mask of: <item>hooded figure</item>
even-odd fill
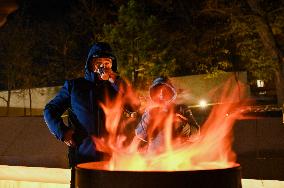
[[[79,78],[66,81],[61,89],[55,97],[45,106],[44,113],[44,118],[51,133],[58,139],[66,143],[69,147],[69,161],[71,166],[74,166],[79,163],[102,160],[101,153],[96,150],[96,145],[93,143],[92,136],[100,137],[107,134],[105,127],[105,115],[100,105],[102,103],[104,103],[106,98],[114,99],[121,90],[119,90],[122,80],[117,75],[117,63],[110,47],[107,43],[99,42],[101,43],[95,43],[90,50],[86,61],[84,78]],[[65,125],[61,116],[68,109],[68,125]]]
[[[165,126],[168,125],[170,115],[173,114],[171,125],[172,139],[181,138],[186,141],[190,140],[191,137],[195,137],[199,135],[200,128],[193,115],[191,111],[187,106],[183,105],[178,105],[174,103],[177,96],[177,93],[174,87],[168,78],[158,77],[153,82],[149,90],[150,98],[153,104],[151,107],[146,110],[142,116],[141,120],[135,130],[136,137],[144,142],[144,151],[151,152],[159,152],[163,151],[164,147],[165,139]]]

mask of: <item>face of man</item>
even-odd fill
[[[91,62],[91,69],[92,71],[97,72],[99,73],[100,69],[107,70],[111,69],[112,65],[112,60],[109,58],[93,58]]]
[[[115,73],[114,73],[111,68],[112,66],[112,60],[109,58],[93,58],[90,65],[90,69],[96,73],[98,73],[100,75],[100,79],[105,80],[109,80],[111,78],[113,81],[115,77]]]

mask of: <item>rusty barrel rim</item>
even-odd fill
[[[241,188],[241,166],[238,165],[233,167],[220,169],[197,170],[187,171],[114,171],[94,169],[87,169],[76,167],[75,183],[76,187],[81,188],[148,188],[155,188],[159,187],[166,188],[179,187],[202,188],[214,187],[223,188]]]
[[[103,163],[101,162],[87,162],[89,163],[84,163],[80,164],[75,167],[76,171],[93,171],[109,173],[125,173],[123,172],[130,173],[128,172],[135,173],[179,173],[177,172],[185,173],[183,172],[190,173],[199,173],[204,172],[223,171],[228,171],[241,170],[241,168],[240,164],[236,164],[231,167],[221,168],[209,169],[191,170],[182,170],[172,171],[154,170],[152,171],[148,170],[144,171],[136,170],[109,170],[105,169],[102,167],[97,168],[93,168],[87,167],[89,165]]]

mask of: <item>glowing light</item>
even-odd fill
[[[265,87],[263,86],[265,85],[263,80],[256,80],[257,86],[257,87],[261,88]]]
[[[204,108],[208,105],[206,100],[200,100],[199,105],[200,107]]]

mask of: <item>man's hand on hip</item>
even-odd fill
[[[76,144],[73,138],[74,131],[71,129],[69,129],[65,134],[63,140],[66,145],[70,147],[75,147],[76,145]]]

